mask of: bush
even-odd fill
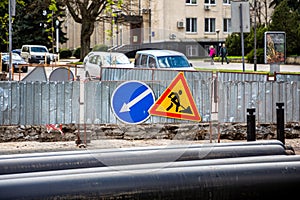
[[[62,49],[60,52],[60,58],[70,58],[72,55],[72,51],[69,49]]]
[[[260,64],[264,64],[264,50],[263,48],[259,48],[259,50],[258,48],[256,53],[257,57],[257,63]],[[250,50],[252,51],[246,55],[248,60],[250,63],[254,63],[254,50]]]
[[[73,54],[74,57],[78,59],[80,59],[81,49],[81,47],[80,47],[76,48],[76,49]]]
[[[108,46],[107,46],[103,44],[98,44],[100,45],[95,45],[92,50],[93,51],[105,51],[105,53],[108,49]]]

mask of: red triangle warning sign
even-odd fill
[[[163,93],[149,110],[149,113],[152,115],[162,116],[164,117],[180,119],[184,120],[201,121],[201,119],[190,90],[187,83],[185,78],[183,72],[180,72],[175,78],[169,86]]]

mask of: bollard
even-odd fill
[[[256,140],[255,127],[255,108],[249,108],[251,109],[247,109],[247,111],[249,114],[247,116],[247,141],[254,141]]]
[[[277,122],[277,140],[281,141],[284,145],[285,144],[284,127],[284,108],[283,110],[284,103],[276,103],[277,109],[276,108]]]

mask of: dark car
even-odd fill
[[[12,63],[14,71],[15,72],[24,72],[24,73],[28,72],[28,66],[23,65],[23,64],[28,64],[20,55],[16,53],[12,53]],[[4,71],[8,72],[9,70],[9,53],[3,53],[1,54],[2,60],[2,71]],[[20,64],[22,64],[22,65],[21,67]]]

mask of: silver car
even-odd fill
[[[88,78],[94,78],[99,79],[100,77],[100,71],[102,67],[109,67],[128,68],[132,68],[134,67],[133,63],[131,63],[129,59],[125,54],[116,52],[103,52],[93,51],[95,52],[90,52],[84,59],[83,63],[85,71],[85,76]]]
[[[159,68],[166,69],[185,70],[195,70],[191,63],[190,64],[186,56],[182,53],[176,51],[168,50],[140,50],[142,51],[137,51],[135,57],[134,66],[138,68]]]
[[[12,64],[14,72],[22,72],[27,73],[28,71],[28,66],[25,65],[28,64],[20,55],[16,53],[12,53]],[[10,57],[9,53],[1,53],[2,65],[2,71],[4,71],[9,72],[9,57]],[[20,66],[21,65],[23,66]]]

